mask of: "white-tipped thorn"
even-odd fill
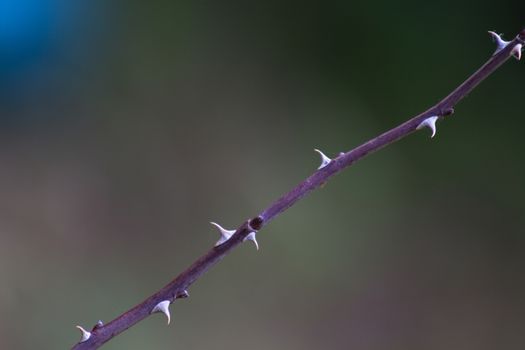
[[[257,243],[256,236],[256,232],[254,231],[247,235],[243,240],[243,242],[247,240],[252,241],[255,245],[257,250],[259,250],[258,241]]]
[[[323,168],[329,164],[332,160],[328,157],[321,151],[318,149],[314,149],[315,152],[319,153],[319,154],[321,157],[321,164],[318,168],[318,170]]]
[[[516,58],[518,60],[522,59],[521,58],[522,47],[523,47],[521,43],[520,43],[516,45],[515,45],[512,50],[510,54]]]
[[[80,343],[87,341],[91,336],[91,332],[86,331],[84,328],[78,325],[75,327],[80,330],[81,334],[81,338],[79,342]]]
[[[218,229],[221,235],[220,239],[217,241],[215,245],[216,247],[224,243],[232,237],[232,235],[237,231],[235,230],[227,230],[218,224],[214,222],[209,222],[213,225]]]
[[[169,300],[165,300],[160,302],[152,309],[151,313],[155,313],[158,312],[162,313],[166,316],[168,326],[170,323],[170,313],[169,308],[170,302]]]
[[[492,36],[494,43],[495,41],[497,46],[494,54],[495,54],[502,50],[503,48],[509,44],[509,42],[502,39],[500,34],[496,34],[498,33],[492,31],[488,31],[488,33]]]
[[[438,116],[433,116],[428,118],[427,118],[420,123],[417,127],[416,129],[418,130],[424,128],[424,127],[428,127],[432,131],[431,138],[433,138],[435,136],[436,132],[436,121],[438,120]]]

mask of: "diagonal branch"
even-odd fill
[[[319,151],[323,157],[323,162],[320,168],[290,191],[278,199],[257,216],[241,224],[235,231],[220,230],[223,236],[218,244],[197,260],[188,268],[167,285],[145,300],[107,324],[97,323],[89,333],[80,327],[83,334],[80,342],[73,346],[72,350],[81,350],[96,349],[114,337],[147,317],[154,312],[164,312],[169,319],[169,311],[168,307],[175,299],[188,297],[187,289],[202,275],[218,262],[233,249],[247,239],[255,240],[255,233],[285,210],[293,205],[306,195],[326,182],[333,176],[368,155],[402,138],[423,127],[430,127],[434,135],[436,120],[444,118],[454,113],[454,106],[465,97],[481,82],[512,56],[520,59],[522,46],[525,42],[525,28],[510,42],[504,42],[496,33],[490,33],[496,39],[498,46],[496,53],[479,69],[441,101],[427,110],[396,127],[372,139],[348,152],[339,154],[336,158],[330,160]]]

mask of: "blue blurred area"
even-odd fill
[[[58,7],[55,1],[46,0],[5,0],[0,3],[0,47],[2,50],[4,62],[3,69],[10,69],[11,64],[14,68],[27,59],[38,57],[41,52],[46,50],[52,41],[53,27],[56,23],[57,19],[57,11]]]
[[[60,13],[64,11],[64,6],[55,0],[1,0],[0,5],[0,59],[1,87],[5,88],[15,84],[25,70],[36,68],[48,57],[56,53],[57,46],[60,40],[60,22],[64,20]]]
[[[64,78],[61,74],[68,74],[63,68],[67,60],[76,59],[85,60],[89,58],[90,48],[85,43],[93,43],[89,39],[95,32],[91,27],[93,19],[91,15],[96,12],[96,2],[91,1],[37,0],[0,0],[0,112],[0,125],[18,123],[33,118],[26,113],[21,113],[39,101],[44,101],[51,96],[60,94],[59,87]],[[100,27],[101,23],[97,22],[95,28]]]

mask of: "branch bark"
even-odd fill
[[[142,302],[105,325],[98,324],[84,337],[89,339],[80,342],[73,346],[72,350],[87,350],[96,349],[127,329],[149,316],[156,305],[163,301],[173,302],[176,298],[182,298],[188,296],[186,290],[200,277],[238,245],[250,234],[258,231],[281,213],[294,204],[310,192],[321,186],[333,176],[368,155],[396,141],[409,135],[430,118],[435,117],[442,119],[454,113],[454,106],[465,97],[480,83],[517,52],[516,47],[521,51],[521,45],[525,45],[525,28],[510,42],[498,51],[481,67],[447,96],[432,107],[398,126],[333,159],[325,166],[319,169],[287,193],[278,199],[258,215],[240,225],[232,236],[224,243],[211,249],[168,284]]]

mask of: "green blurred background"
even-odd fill
[[[525,3],[516,1],[481,2],[465,1],[360,1],[138,1],[0,0],[0,349],[67,349],[79,339],[76,323],[90,328],[99,318],[107,322],[163,286],[211,246],[219,238],[208,222],[217,221],[230,229],[253,216],[316,169],[320,161],[312,148],[319,148],[331,155],[346,151],[433,105],[490,57],[495,47],[485,31],[504,32],[509,40],[525,25]],[[426,129],[354,165],[259,232],[260,252],[249,245],[241,246],[188,290],[192,297],[172,305],[172,324],[167,328],[163,316],[152,316],[107,344],[104,349],[522,349],[525,342],[525,179],[524,62],[510,60],[457,107],[455,115],[439,124],[437,136],[431,140]]]

